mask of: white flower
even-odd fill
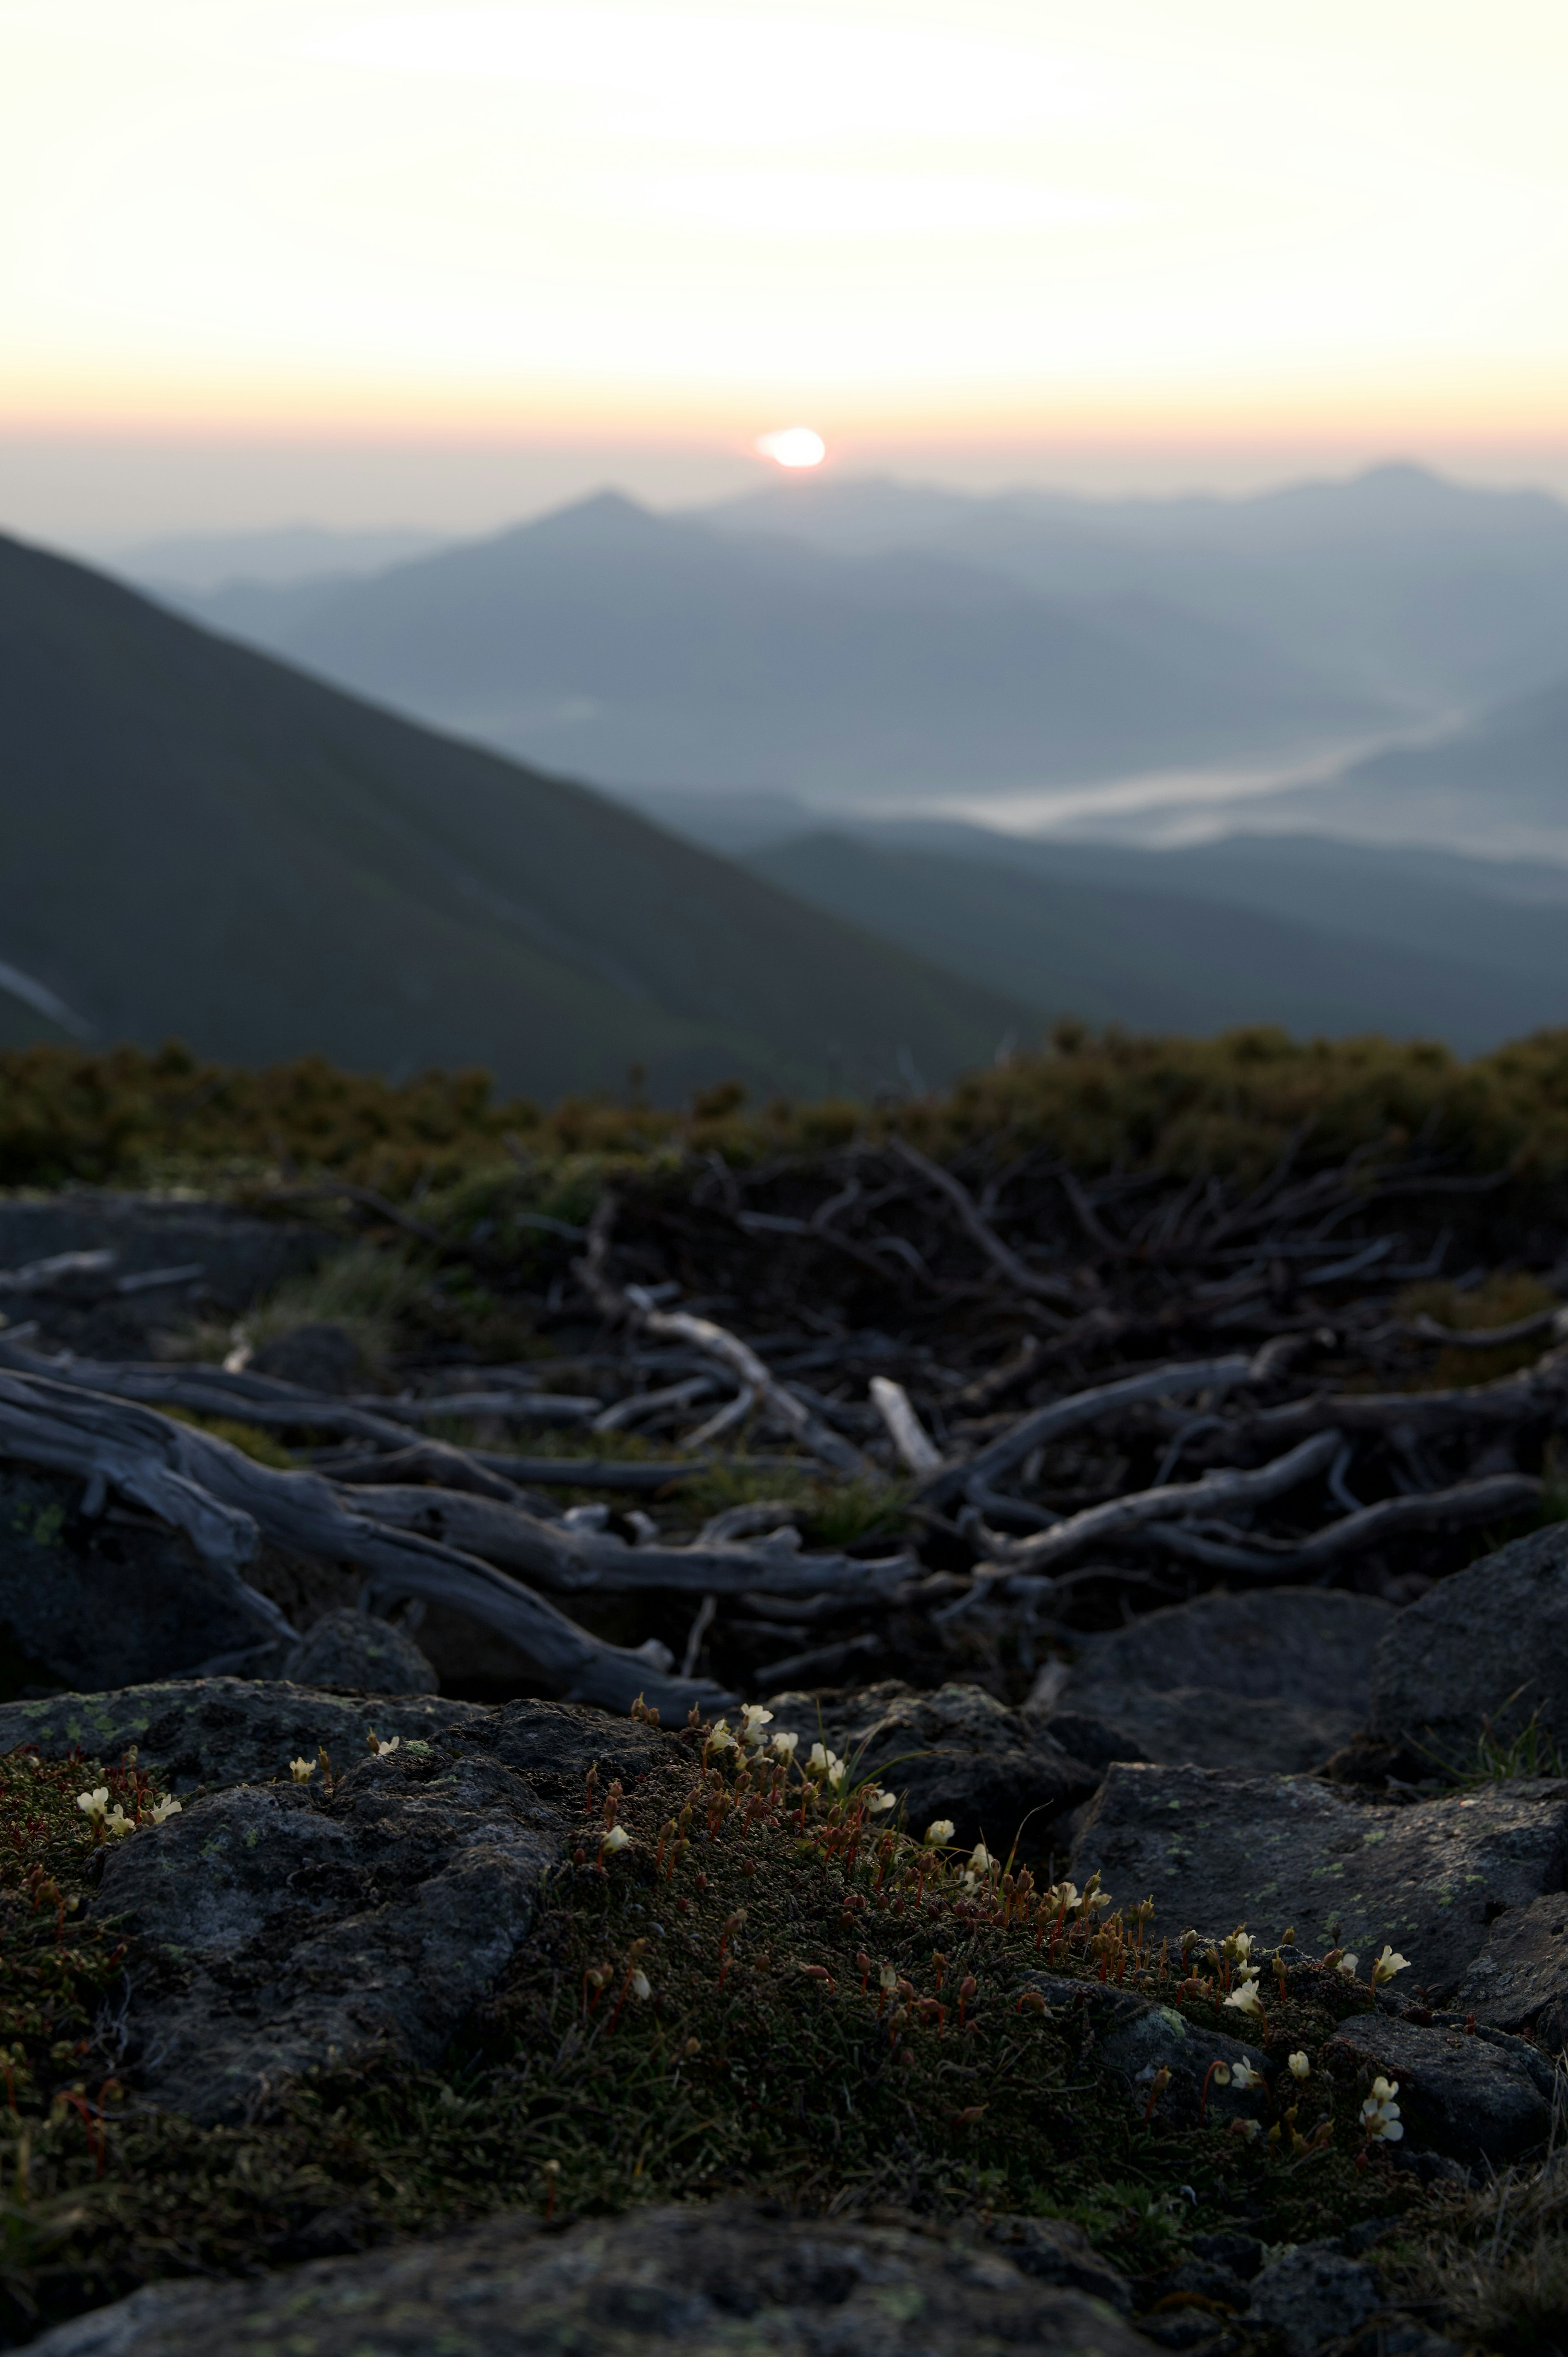
[[[162,1825],[174,1814],[182,1813],[182,1803],[173,1796],[166,1796],[156,1803],[150,1813],[151,1822],[156,1825]]]
[[[881,1813],[897,1807],[897,1796],[881,1791],[873,1787],[864,1795],[869,1813]]]
[[[1261,2014],[1263,2009],[1258,1988],[1254,1982],[1247,1981],[1233,1989],[1224,1999],[1225,2007],[1249,2016]]]
[[[890,1964],[884,1964],[880,1968],[878,1977],[879,1987],[890,1993],[897,1988],[898,1977],[897,1967]]]
[[[1308,2057],[1304,2050],[1297,2050],[1288,2055],[1288,2067],[1291,2073],[1297,2080],[1304,2081],[1309,2077],[1311,2068]]]
[[[1251,1938],[1244,1929],[1240,1929],[1222,1943],[1223,1952],[1232,1962],[1246,1967],[1252,1943]]]
[[[714,1722],[709,1732],[704,1748],[723,1753],[737,1748],[736,1741],[725,1718],[721,1718]]]
[[[296,1757],[289,1762],[291,1776],[297,1784],[304,1784],[309,1781],[315,1771],[317,1763],[303,1757]]]
[[[1359,1958],[1357,1952],[1346,1952],[1337,1962],[1337,1969],[1342,1974],[1354,1978],[1358,1967]]]
[[[834,1767],[839,1765],[838,1756],[819,1740],[812,1744],[808,1761],[808,1773],[818,1776],[829,1776]]]
[[[631,1975],[629,1984],[632,1994],[639,2000],[648,2000],[651,1995],[650,1985],[646,1975],[641,1969],[638,1967]]]
[[[1077,1886],[1069,1879],[1051,1888],[1047,1895],[1051,1912],[1058,1914],[1071,1914],[1078,1909],[1081,1897]]]
[[[988,1874],[994,1861],[983,1841],[976,1845],[972,1853],[969,1863],[970,1871],[977,1877]]]
[[[1230,2066],[1230,2082],[1236,2086],[1245,2090],[1262,2086],[1266,2083],[1263,2075],[1244,2060],[1240,2060]]]
[[[792,1763],[800,1738],[798,1733],[782,1731],[772,1736],[769,1747],[776,1758],[786,1764]]]
[[[955,1831],[954,1820],[940,1818],[928,1824],[924,1838],[925,1846],[933,1847],[944,1846],[952,1841]]]
[[[759,1748],[764,1742],[763,1728],[772,1721],[774,1714],[760,1706],[753,1704],[742,1705],[742,1740],[747,1748]]]
[[[385,1741],[379,1739],[372,1729],[367,1731],[367,1744],[372,1757],[388,1756],[399,1748],[401,1738],[394,1738]]]
[[[109,1794],[107,1786],[79,1793],[76,1805],[94,1823],[103,1821],[108,1814]]]
[[[1374,2079],[1370,2093],[1362,2104],[1360,2115],[1368,2140],[1400,2141],[1404,2134],[1397,2101],[1399,2083],[1380,2075]]]
[[[629,1844],[631,1837],[623,1827],[617,1824],[607,1829],[601,1836],[599,1845],[601,1855],[617,1853]]]
[[[1400,1972],[1409,1968],[1411,1961],[1386,1944],[1372,1966],[1372,1980],[1375,1987],[1391,1979]]]
[[[126,1816],[121,1804],[116,1803],[102,1819],[107,1833],[116,1837],[122,1837],[131,1835],[135,1829],[134,1821]]]

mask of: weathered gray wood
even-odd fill
[[[941,1503],[963,1494],[971,1479],[991,1487],[1042,1443],[1115,1415],[1141,1402],[1229,1389],[1267,1377],[1270,1344],[1257,1354],[1233,1353],[1197,1361],[1175,1361],[1067,1396],[1027,1414],[997,1438],[969,1458],[947,1465],[924,1483],[920,1494],[928,1502]]]
[[[1010,1567],[1041,1572],[1093,1544],[1121,1538],[1151,1523],[1189,1519],[1266,1501],[1326,1470],[1339,1448],[1339,1434],[1332,1431],[1315,1435],[1284,1456],[1257,1469],[1212,1471],[1192,1483],[1163,1485],[1127,1494],[1065,1518],[1047,1530],[1022,1539],[1006,1541],[995,1550],[1000,1560]]]
[[[874,1564],[839,1555],[802,1555],[797,1533],[784,1530],[745,1544],[714,1543],[676,1547],[652,1544],[631,1546],[615,1536],[540,1520],[517,1507],[468,1493],[420,1487],[376,1487],[359,1492],[339,1484],[336,1492],[346,1509],[387,1526],[419,1534],[564,1594],[663,1589],[721,1594],[764,1593],[791,1598],[831,1592],[847,1604],[886,1602],[918,1569],[911,1556],[901,1555]]]
[[[10,1454],[91,1479],[96,1475],[188,1531],[205,1556],[278,1634],[295,1634],[283,1614],[240,1580],[234,1557],[248,1560],[259,1539],[358,1572],[373,1599],[389,1604],[408,1597],[451,1605],[517,1644],[569,1698],[625,1711],[639,1694],[660,1709],[679,1713],[731,1698],[709,1683],[660,1676],[639,1655],[606,1644],[502,1570],[438,1542],[384,1524],[345,1506],[331,1483],[319,1475],[261,1466],[225,1441],[136,1404],[93,1394],[53,1378],[0,1373],[0,1447]]]

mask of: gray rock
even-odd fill
[[[1064,1748],[1093,1767],[1103,1768],[1114,1760],[1212,1767],[1241,1766],[1270,1774],[1305,1772],[1321,1765],[1356,1733],[1359,1719],[1353,1712],[1319,1709],[1283,1700],[1235,1695],[1213,1687],[1159,1688],[1125,1682],[1086,1684],[1048,1717],[1048,1730]]]
[[[1348,2019],[1320,2050],[1319,2062],[1335,2078],[1354,2077],[1367,2086],[1379,2072],[1398,2083],[1401,2117],[1409,2145],[1466,2164],[1479,2160],[1499,2168],[1543,2144],[1550,2126],[1553,2072],[1534,2050],[1499,2032],[1468,2033],[1457,2013],[1418,2024],[1380,2009]]]
[[[532,1927],[540,1877],[563,1853],[565,1824],[513,1772],[489,1761],[446,1758],[413,1749],[358,1762],[328,1794],[297,1786],[242,1787],[194,1800],[166,1823],[118,1847],[106,1860],[98,1904],[138,1936],[130,2008],[131,2054],[151,2099],[205,2124],[239,2116],[267,2085],[335,2059],[349,2063],[382,2047],[416,2061],[432,2061]]]
[[[1128,2280],[1096,2252],[1083,2229],[1069,2220],[1006,2215],[992,2219],[986,2230],[986,2240],[1003,2252],[1025,2274],[1043,2282],[1088,2294],[1124,2315],[1131,2315],[1134,2298]]]
[[[1541,1727],[1562,1749],[1568,1752],[1568,1525],[1556,1524],[1523,1538],[1442,1581],[1399,1615],[1379,1646],[1369,1710],[1369,1731],[1380,1739],[1455,1761],[1472,1757],[1486,1717],[1506,1737],[1515,1735],[1537,1711]]]
[[[306,1322],[278,1334],[257,1350],[248,1364],[252,1372],[328,1395],[343,1395],[351,1390],[361,1361],[359,1344],[342,1326],[328,1322]]]
[[[284,1661],[283,1673],[290,1682],[303,1685],[376,1695],[425,1695],[436,1692],[437,1679],[429,1661],[406,1631],[370,1613],[338,1608],[322,1615]]]
[[[1473,2013],[1478,2022],[1510,2031],[1531,2030],[1543,2051],[1556,2055],[1568,2046],[1568,1893],[1553,1892],[1522,1908],[1507,1909],[1490,1924],[1484,1944],[1454,1995],[1455,2010]]]
[[[46,1758],[59,1758],[75,1749],[113,1763],[135,1744],[143,1765],[156,1769],[177,1793],[199,1786],[260,1782],[288,1775],[289,1760],[325,1746],[339,1769],[365,1757],[369,1730],[384,1739],[431,1740],[448,1728],[476,1724],[485,1727],[500,1716],[483,1706],[428,1696],[348,1699],[283,1682],[218,1678],[153,1683],[93,1694],[72,1693],[0,1706],[0,1753],[30,1743]]]
[[[1231,1595],[1217,1593],[1141,1616],[1122,1629],[1090,1640],[1063,1695],[1060,1707],[1075,1705],[1094,1686],[1133,1685],[1165,1691],[1202,1687],[1256,1701],[1276,1701],[1359,1718],[1370,1696],[1374,1652],[1397,1617],[1392,1607],[1378,1599],[1337,1590],[1277,1588]]]
[[[1029,2276],[994,2249],[853,2219],[790,2220],[728,2202],[710,2209],[659,2209],[545,2233],[532,2217],[511,2213],[459,2233],[242,2283],[188,2283],[156,2287],[53,2330],[33,2344],[38,2357],[205,2357],[226,2345],[285,2348],[302,2357],[532,2357],[570,2350],[613,2357],[679,2351],[681,2357],[735,2357],[752,2349],[775,2357],[1004,2357],[1025,2346],[1064,2357],[1147,2357],[1147,2344],[1103,2302]]]
[[[1191,1925],[1208,1935],[1223,1934],[1242,1922],[1268,1943],[1294,1926],[1304,1955],[1341,1943],[1361,1952],[1364,1970],[1387,1941],[1412,1961],[1409,1981],[1441,1999],[1452,1993],[1484,1946],[1490,1918],[1563,1887],[1568,1858],[1568,1787],[1557,1782],[1504,1783],[1404,1807],[1359,1805],[1320,1783],[1192,1767],[1148,1767],[1116,1764],[1087,1813],[1071,1854],[1071,1873],[1079,1881],[1099,1867],[1107,1889],[1122,1900],[1154,1895],[1158,1929],[1168,1935]]]
[[[776,1730],[798,1732],[803,1748],[819,1738],[904,1798],[908,1825],[918,1832],[935,1818],[951,1819],[959,1841],[969,1846],[983,1837],[1000,1855],[1019,1836],[1020,1856],[1042,1856],[1060,1835],[1062,1813],[1086,1799],[1100,1781],[1095,1771],[1069,1755],[1032,1716],[1008,1708],[979,1686],[951,1683],[926,1695],[890,1680],[847,1696],[822,1697],[789,1692],[769,1697]]]
[[[1288,2357],[1306,2357],[1358,2330],[1382,2303],[1377,2279],[1368,2267],[1342,2255],[1328,2245],[1306,2244],[1289,2251],[1264,2267],[1253,2281],[1248,2319],[1280,2334]]]
[[[1395,1616],[1387,1603],[1340,1591],[1314,1589],[1208,1595],[1145,1616],[1089,1642],[1057,1698],[1048,1727],[1068,1750],[1101,1769],[1113,1760],[1251,1769],[1260,1772],[1297,1773],[1321,1765],[1357,1731],[1369,1703],[1374,1650]]]
[[[11,1692],[23,1683],[90,1689],[191,1672],[209,1661],[252,1654],[268,1632],[241,1610],[179,1534],[114,1505],[90,1521],[80,1512],[85,1486],[73,1477],[7,1463],[0,1467],[0,1626],[9,1631],[13,1654]]]

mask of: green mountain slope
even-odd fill
[[[191,626],[84,567],[0,538],[0,959],[46,987],[104,1039],[182,1037],[201,1052],[248,1063],[317,1050],[348,1066],[400,1074],[430,1063],[489,1065],[504,1085],[541,1093],[622,1085],[634,1061],[663,1097],[731,1073],[765,1087],[868,1090],[915,1070],[931,1082],[991,1055],[1002,1035],[1026,1018],[1015,1002],[866,936],[588,791],[410,725]],[[19,1001],[7,1009],[7,1029],[28,1020]]]
[[[953,828],[937,848],[876,844],[828,834],[804,835],[748,856],[752,872],[1045,1010],[1144,1029],[1204,1032],[1243,1023],[1273,1022],[1304,1036],[1377,1031],[1445,1040],[1468,1052],[1568,1015],[1568,958],[1555,970],[1507,970],[1501,963],[1358,933],[1356,908],[1342,927],[1307,923],[1202,889],[1196,858],[1183,875],[1167,855],[1120,854],[1089,846],[1009,845]]]

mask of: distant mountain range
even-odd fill
[[[516,530],[392,566],[367,579],[240,584],[182,603],[205,621],[441,727],[621,787],[796,792],[822,798],[1020,786],[1175,764],[1215,762],[1374,733],[1405,710],[1380,694],[1325,674],[1236,617],[1171,605],[1158,590],[1083,582],[1049,592],[947,549],[846,554],[789,537],[657,516],[607,493]]]
[[[698,1083],[734,1074],[762,1089],[868,1091],[943,1081],[1037,1024],[1033,1009],[855,930],[586,790],[434,735],[194,627],[89,569],[0,538],[0,1046],[36,1038],[187,1041],[200,1052],[251,1063],[316,1051],[351,1067],[403,1074],[428,1064],[489,1066],[504,1086],[552,1097],[575,1089],[624,1089],[633,1063],[667,1103]]]
[[[907,552],[941,553],[1047,597],[1090,600],[1150,598],[1273,645],[1345,689],[1425,709],[1454,709],[1515,694],[1568,671],[1568,506],[1544,493],[1463,487],[1412,465],[1384,465],[1346,480],[1305,483],[1252,497],[1092,500],[1028,490],[982,498],[875,479],[804,476],[703,511],[699,519],[713,532],[785,536],[820,552],[865,560]]]

